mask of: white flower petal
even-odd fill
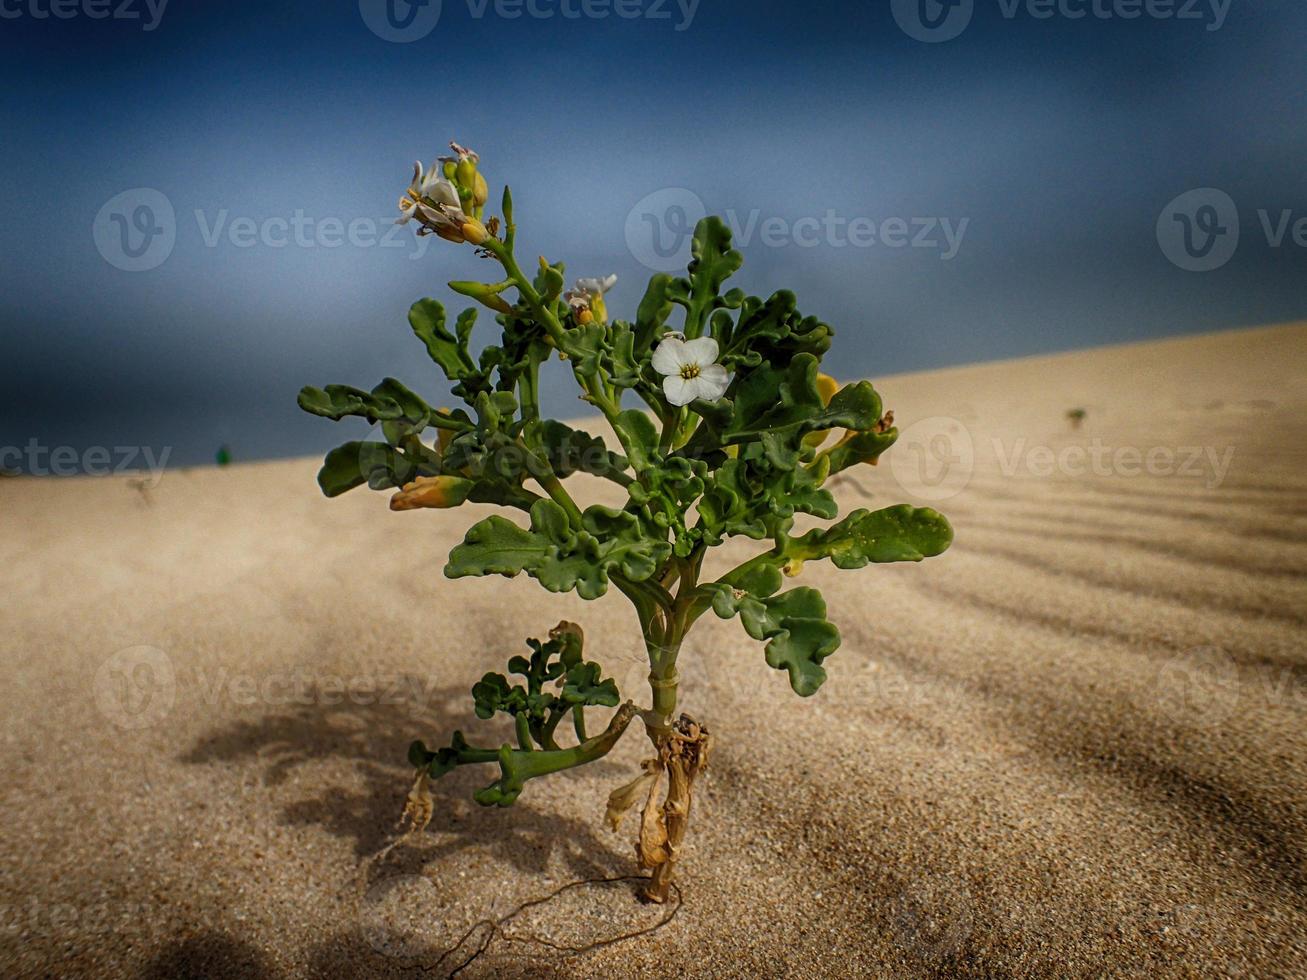
[[[461,202],[457,190],[449,180],[441,177],[432,185],[426,195],[438,204],[442,204],[455,209],[461,209]]]
[[[442,174],[434,164],[425,174],[421,179],[420,190],[423,195],[429,196],[436,183],[442,178]]]
[[[717,360],[719,349],[717,342],[712,337],[700,337],[684,342],[684,347],[687,359],[684,363],[691,363],[696,364],[702,368],[713,363]]]
[[[693,396],[690,401],[702,399],[709,401],[715,401],[725,389],[707,380],[701,375],[689,380],[688,384],[692,391]]]
[[[723,396],[730,382],[730,374],[724,366],[717,364],[712,364],[702,367],[699,376],[695,380],[698,384],[700,393],[698,397],[703,398],[708,401],[715,401]]]
[[[652,365],[658,373],[669,376],[675,375],[679,376],[681,367],[685,364],[692,363],[685,352],[686,342],[673,337],[664,337],[655,350],[652,359]]]
[[[615,274],[611,274],[603,279],[601,288],[603,292],[608,292],[616,283],[619,277]]]
[[[677,374],[665,377],[663,381],[664,394],[671,405],[679,407],[689,404],[697,397],[697,380],[688,380]]]

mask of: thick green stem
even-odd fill
[[[679,678],[673,657],[672,663],[667,667],[651,671],[649,678],[652,693],[653,713],[663,719],[664,723],[674,715],[677,705],[677,687]]]
[[[473,795],[481,805],[509,806],[515,801],[528,780],[592,762],[604,756],[614,747],[638,711],[632,702],[626,702],[614,715],[604,732],[571,748],[552,750],[529,750],[529,730],[526,734],[528,749],[515,749],[507,742],[497,750],[472,748],[467,746],[457,749],[452,760],[454,765],[462,765],[498,762],[501,769],[501,778]],[[518,723],[519,741],[523,736],[523,725]],[[525,716],[517,716],[524,722]]]
[[[571,525],[575,528],[581,528],[582,514],[578,506],[551,470],[535,477],[537,481],[553,500],[561,506],[567,514]]]
[[[535,314],[560,351],[563,347],[564,328],[552,311],[546,307],[542,299],[520,268],[509,245],[491,237],[483,246],[498,259],[522,297]],[[617,417],[620,412],[620,401],[614,394],[610,395],[605,379],[601,377],[589,378],[573,371],[588,400],[599,408],[609,423],[628,457],[632,456],[633,448],[622,429],[617,423]]]

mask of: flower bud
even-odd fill
[[[472,199],[475,206],[479,208],[487,204],[489,192],[487,183],[483,175],[478,171],[475,176],[473,187],[473,195]]]
[[[390,510],[401,511],[426,508],[443,509],[460,506],[465,500],[473,487],[473,481],[451,476],[438,476],[436,477],[419,477],[414,481],[404,486],[401,492],[395,494],[390,500]]]
[[[478,246],[483,244],[490,236],[486,228],[480,221],[473,218],[464,223],[461,228],[461,232],[466,241]]]
[[[839,389],[839,384],[837,380],[830,376],[823,373],[818,373],[816,382],[816,386],[823,405],[828,406],[834,395]]]
[[[462,188],[473,189],[478,175],[476,163],[469,158],[462,158],[455,165],[455,182]]]
[[[823,373],[818,373],[816,381],[816,387],[823,406],[828,406],[835,394],[839,389],[839,382],[832,377]],[[818,430],[804,435],[803,444],[810,448],[820,447],[828,437],[830,430]]]
[[[499,294],[499,290],[505,287],[471,281],[455,281],[448,284],[454,291],[474,299],[496,312],[507,314],[512,312],[512,308]]]

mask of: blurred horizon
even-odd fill
[[[306,416],[294,404],[300,386],[345,383],[368,389],[389,374],[440,404],[446,389],[404,320],[412,301],[432,295],[453,311],[470,304],[443,283],[494,274],[472,251],[391,228],[415,156],[429,163],[453,138],[480,151],[494,213],[504,181],[513,186],[523,264],[539,253],[567,261],[569,277],[619,274],[608,308],[619,318],[632,316],[648,275],[686,252],[686,228],[700,212],[726,214],[746,262],[733,284],[764,296],[783,287],[836,329],[835,373],[867,377],[1307,319],[1307,68],[1301,56],[1307,7],[1285,2],[1173,4],[1174,16],[1125,16],[1127,0],[1065,0],[1046,18],[1025,0],[807,5],[673,0],[461,0],[198,5],[137,0],[73,0],[57,15],[49,0],[8,0],[0,14],[0,112],[7,138],[0,331],[0,447],[152,447],[176,465],[210,464],[225,445],[236,462],[317,453],[366,430]],[[557,369],[545,382],[545,410],[562,419],[584,414],[567,377]],[[921,41],[910,9],[935,10],[957,36]],[[494,342],[493,316],[482,310],[477,341]]]

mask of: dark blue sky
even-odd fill
[[[68,17],[46,16],[53,0],[0,0],[0,124],[3,128],[0,323],[0,446],[173,446],[173,462],[205,462],[222,442],[240,459],[319,451],[349,434],[294,407],[299,386],[341,381],[368,387],[393,373],[436,398],[441,389],[404,320],[409,303],[426,294],[451,302],[444,281],[490,274],[471,252],[430,240],[423,255],[408,231],[379,246],[416,156],[430,161],[451,137],[477,148],[494,191],[507,179],[515,189],[521,255],[567,259],[570,274],[621,276],[609,308],[630,313],[655,259],[638,201],[674,230],[680,204],[728,215],[745,237],[741,285],[761,294],[786,286],[837,329],[840,373],[871,375],[1307,316],[1307,247],[1268,241],[1261,215],[1307,217],[1307,7],[1298,0],[1104,0],[975,0],[968,26],[947,43],[922,43],[899,26],[914,3],[622,0],[627,19],[599,0],[585,17],[582,0],[533,0],[536,17],[511,0],[444,0],[435,28],[419,40],[393,44],[368,28],[374,2],[170,2],[156,18],[146,0],[54,0]],[[1240,231],[1238,247],[1210,272],[1182,270],[1157,234],[1173,199],[1203,187],[1227,197],[1199,197],[1192,218]],[[141,272],[115,242],[144,243],[138,228],[164,228],[160,199],[174,210],[166,261]],[[556,415],[579,410],[561,375],[549,392]],[[897,218],[923,245],[896,247]],[[139,19],[91,17],[122,6]],[[286,229],[300,215],[300,245]]]

